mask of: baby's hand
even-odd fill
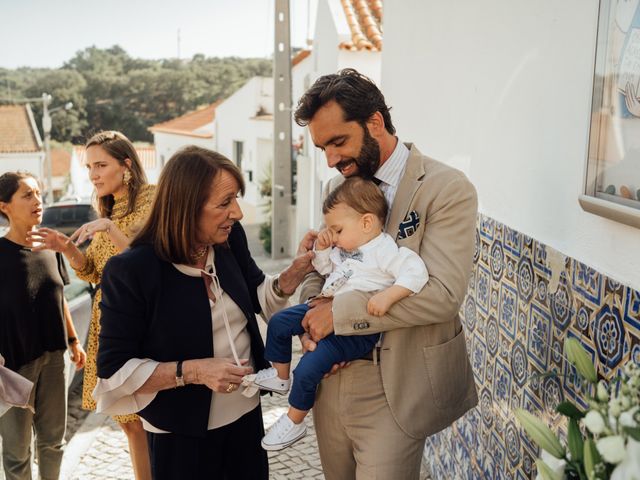
[[[368,314],[376,316],[381,316],[385,314],[389,309],[393,303],[392,299],[391,299],[383,292],[379,292],[370,298],[367,304],[367,310]]]
[[[325,228],[319,232],[316,240],[315,247],[316,250],[325,250],[333,245],[333,235],[331,230]]]

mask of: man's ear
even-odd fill
[[[367,119],[366,124],[370,134],[374,138],[379,135],[383,132],[386,131],[384,119],[382,115],[378,110]]]

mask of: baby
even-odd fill
[[[347,179],[328,195],[323,205],[325,228],[318,235],[315,246],[316,255],[312,263],[317,271],[327,277],[320,296],[331,297],[348,290],[369,291],[380,291],[371,297],[367,305],[369,315],[383,316],[394,303],[421,290],[428,280],[427,270],[421,258],[410,249],[397,246],[392,237],[383,232],[388,209],[384,196],[375,183],[356,177]],[[290,407],[269,430],[261,442],[265,450],[279,450],[291,445],[306,434],[304,419],[314,404],[316,389],[324,375],[329,372],[334,364],[359,359],[373,351],[380,334],[338,336],[332,333],[318,342],[317,347],[303,356],[295,370],[289,401]],[[286,394],[290,388],[291,337],[305,333],[301,323],[309,308],[307,302],[280,311],[270,319],[268,326],[265,357],[274,367],[259,371],[254,381],[261,389]]]

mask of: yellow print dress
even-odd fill
[[[131,213],[124,215],[128,205],[128,194],[115,200],[111,217],[113,224],[129,238],[133,237],[141,228],[149,214],[155,191],[155,185],[143,185],[138,193],[135,206]],[[98,340],[100,329],[100,312],[101,290],[97,289],[92,306],[92,313],[88,339],[86,364],[84,368],[84,376],[82,402],[82,408],[89,410],[95,410],[96,406],[92,394],[97,382],[97,364]],[[113,256],[119,253],[117,249],[106,232],[98,232],[94,237],[85,253],[86,260],[82,269],[76,271],[78,278],[96,284],[100,284],[103,270],[107,261]],[[129,423],[134,421],[139,417],[134,413],[127,415],[117,415],[113,417],[118,423]]]

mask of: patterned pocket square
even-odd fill
[[[400,240],[409,237],[415,233],[420,225],[420,221],[418,213],[415,210],[411,211],[399,225],[398,238]]]

